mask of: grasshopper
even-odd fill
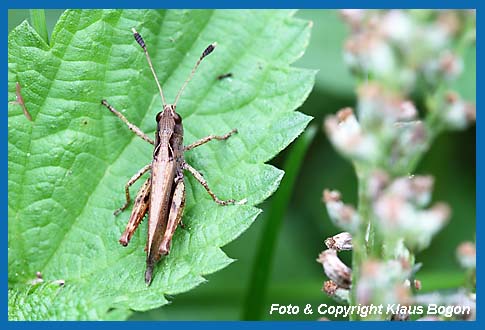
[[[163,110],[156,115],[157,128],[154,141],[139,128],[131,123],[105,100],[100,101],[104,106],[126,124],[129,129],[144,140],[154,145],[153,158],[151,163],[145,166],[132,177],[125,185],[126,202],[113,213],[117,215],[127,208],[131,200],[129,188],[147,172],[151,172],[150,176],[140,188],[135,199],[133,209],[126,228],[119,241],[121,245],[127,246],[132,236],[148,211],[148,232],[145,250],[147,254],[146,261],[145,281],[148,286],[152,283],[154,265],[163,257],[169,254],[173,235],[179,224],[183,226],[182,219],[185,203],[184,171],[190,172],[205,189],[218,205],[243,204],[245,200],[237,202],[233,199],[227,200],[221,200],[214,194],[201,174],[184,160],[184,152],[195,148],[212,140],[225,140],[237,132],[236,128],[222,136],[211,135],[201,139],[187,146],[183,146],[183,132],[182,117],[175,111],[177,102],[203,59],[215,49],[216,43],[211,44],[205,49],[177,94],[173,104],[167,104],[144,41],[141,36],[136,30],[132,29],[135,40],[143,50],[149,66],[158,87],[162,103]]]

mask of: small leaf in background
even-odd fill
[[[165,296],[185,292],[205,281],[204,277],[233,262],[219,248],[233,240],[249,227],[261,210],[254,207],[277,189],[284,172],[264,163],[281,151],[303,131],[311,118],[295,111],[307,97],[314,83],[314,71],[294,68],[289,65],[304,53],[310,34],[309,22],[293,18],[291,11],[222,11],[77,10],[65,12],[57,22],[48,45],[26,21],[9,33],[8,44],[9,72],[9,101],[15,100],[15,83],[21,83],[23,100],[34,121],[26,120],[20,105],[9,104],[8,134],[9,144],[8,161],[9,319],[123,319],[129,316],[129,310],[149,310],[168,303]],[[210,134],[221,134],[238,127],[239,134],[224,142],[212,142],[186,154],[187,161],[203,172],[213,190],[222,198],[248,199],[247,205],[222,207],[215,204],[196,181],[187,176],[187,203],[184,218],[187,229],[177,229],[169,256],[156,267],[153,284],[147,288],[144,282],[146,224],[142,224],[127,248],[121,247],[117,241],[129,216],[129,210],[116,218],[111,214],[124,200],[123,186],[132,174],[150,161],[152,147],[132,134],[120,121],[101,106],[100,99],[106,99],[144,131],[152,135],[155,129],[155,115],[161,108],[158,92],[142,52],[130,33],[133,26],[143,35],[168,101],[172,100],[202,50],[216,40],[219,47],[202,65],[179,102],[178,111],[184,119],[186,144]],[[45,283],[32,285],[37,272],[41,273]],[[231,72],[233,76],[219,81],[217,76]],[[58,279],[66,283],[56,287]]]

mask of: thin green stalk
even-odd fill
[[[362,223],[357,232],[352,235],[352,286],[350,298],[350,306],[358,306],[356,287],[360,277],[361,266],[363,261],[367,259],[369,253],[372,249],[372,242],[374,235],[374,227],[370,220],[370,202],[366,192],[367,188],[367,171],[361,168],[356,165],[355,168],[358,179],[358,210],[359,216],[362,221]],[[360,319],[357,314],[353,313],[349,315],[349,320],[356,321]],[[370,247],[366,241],[366,233],[369,228],[369,237],[373,237],[370,241]]]
[[[350,306],[358,306],[356,287],[360,277],[360,267],[362,263],[365,259],[363,234],[362,236],[360,232],[359,234],[354,234],[352,238],[352,285],[350,297]],[[357,321],[360,319],[358,315],[352,312],[349,316],[349,321]]]
[[[271,201],[267,215],[264,219],[265,223],[254,260],[248,289],[243,307],[242,320],[261,320],[264,313],[266,294],[268,290],[268,284],[271,273],[272,264],[275,248],[282,224],[283,219],[293,191],[293,187],[300,169],[303,160],[307,150],[315,135],[317,130],[316,126],[311,125],[303,134],[292,147],[284,164],[285,175],[280,185],[279,189],[274,195]]]
[[[391,246],[387,246],[388,251],[383,251],[383,244],[382,239],[376,231],[376,226],[373,215],[371,201],[367,193],[367,182],[371,169],[359,167],[356,163],[355,168],[358,179],[358,211],[362,224],[358,233],[353,234],[352,273],[352,288],[350,298],[350,304],[355,306],[359,304],[357,300],[356,289],[360,276],[361,267],[362,263],[370,257],[381,258],[385,259],[389,257],[388,253],[394,250]],[[436,95],[432,95],[433,99],[429,98],[427,103],[428,109],[428,117],[426,121],[429,136],[427,142],[428,148],[440,131],[436,118],[437,104]],[[410,157],[406,167],[397,170],[399,175],[413,172],[421,159],[427,150],[427,148],[424,150],[420,150]],[[351,313],[348,319],[353,320],[360,320],[359,316]],[[388,172],[393,172],[390,168]]]
[[[42,39],[49,45],[49,41],[46,23],[45,12],[43,9],[31,9],[30,12],[30,16],[32,25]]]

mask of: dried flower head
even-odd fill
[[[356,211],[352,206],[344,204],[341,199],[341,194],[337,191],[332,191],[325,189],[323,195],[323,201],[326,205],[327,211],[332,222],[337,226],[341,228],[350,232],[355,232],[360,225],[360,219]]]
[[[439,60],[439,69],[444,74],[445,79],[449,80],[456,79],[462,73],[463,69],[463,62],[462,58],[457,56],[449,51],[445,51],[442,55]]]
[[[441,28],[442,29],[447,32],[448,35],[452,36],[456,35],[463,26],[461,17],[459,17],[458,11],[446,10],[444,11],[439,12],[437,21],[436,22]]]
[[[338,234],[326,239],[325,242],[327,248],[336,250],[337,251],[348,250],[352,250],[352,237],[350,233],[346,232],[341,232],[343,233]]]
[[[454,92],[448,92],[445,96],[444,109],[440,113],[442,119],[445,125],[450,129],[456,129],[460,130],[466,128],[476,120],[476,109],[474,105],[461,99],[459,95]]]
[[[322,291],[324,291],[327,295],[332,296],[333,296],[338,288],[338,285],[334,282],[331,280],[329,280],[324,282],[324,286],[322,287]]]
[[[418,120],[403,122],[397,122],[393,124],[394,129],[393,140],[391,146],[389,164],[388,162],[389,168],[396,169],[398,173],[401,173],[408,168],[410,162],[416,154],[424,152],[428,149],[430,135],[426,126],[422,121]]]
[[[362,75],[370,73],[386,77],[396,71],[396,63],[391,45],[384,40],[378,33],[366,33],[355,35],[347,41],[344,47],[344,60],[351,70]]]
[[[457,251],[457,258],[461,266],[466,269],[475,269],[476,267],[476,247],[474,243],[472,242],[463,242],[458,246]]]
[[[351,108],[344,108],[338,112],[336,116],[328,116],[325,120],[324,126],[327,134],[333,144],[342,154],[352,158],[364,160],[370,162],[374,161],[377,157],[378,153],[377,145],[373,137],[364,134]]]
[[[397,94],[386,89],[381,85],[377,83],[369,83],[359,87],[358,92],[358,113],[359,119],[364,127],[371,128],[385,124],[394,123],[400,121],[407,121],[414,120],[417,115],[417,109],[411,101],[403,99],[401,95]]]
[[[335,250],[330,249],[322,252],[318,257],[317,261],[323,265],[324,271],[327,276],[340,287],[346,289],[350,288],[351,284],[351,269],[348,267],[339,259]]]
[[[388,189],[388,193],[394,194],[399,196],[406,200],[419,206],[424,206],[428,205],[431,199],[431,196],[434,183],[434,178],[431,176],[420,176],[416,175],[416,176],[405,177],[401,177],[396,179],[389,185]]]
[[[387,185],[388,185],[390,178],[388,173],[382,170],[374,170],[370,175],[368,180],[367,189],[367,195],[371,197],[369,198],[376,199],[378,195],[380,195]]]
[[[328,281],[324,282],[324,284],[322,290],[323,291],[329,296],[336,300],[337,302],[349,304],[349,300],[350,290],[339,287],[336,283],[331,280]]]
[[[352,29],[357,30],[358,30],[363,21],[365,17],[365,10],[359,9],[343,9],[339,11],[340,15],[345,22],[349,24]]]

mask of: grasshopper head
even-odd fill
[[[172,104],[166,104],[168,105],[164,105],[164,110],[163,108],[164,113],[166,111],[173,115],[175,113],[176,105]]]
[[[182,121],[182,119],[180,115],[175,111],[176,107],[176,105],[172,104],[167,104],[169,105],[165,105],[163,111],[156,114],[156,121],[159,122],[163,116],[165,116],[172,117],[174,120],[176,124],[180,124]]]
[[[169,105],[164,105],[163,111],[157,113],[156,117],[156,121],[158,122],[160,121],[162,117],[174,117],[176,116],[175,107],[176,109],[175,105],[167,104]]]

